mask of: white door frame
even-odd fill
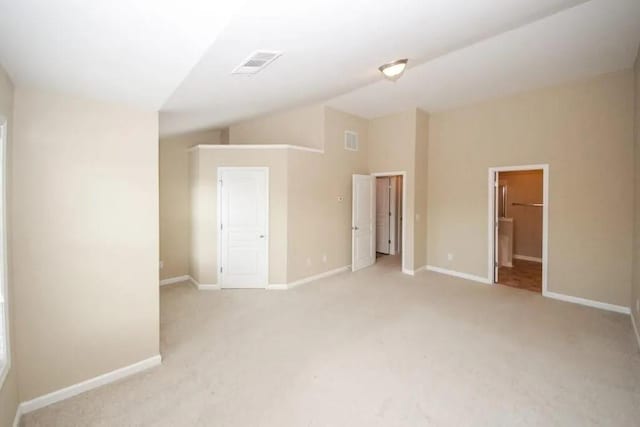
[[[401,250],[402,272],[406,274],[413,275],[408,271],[410,271],[406,266],[406,261],[407,261],[405,256],[406,252],[406,217],[407,219],[406,203],[407,199],[406,194],[407,184],[406,186],[406,182],[407,171],[392,171],[390,172],[379,172],[371,173],[372,176],[377,177],[381,177],[402,176],[402,229]]]
[[[496,190],[494,178],[496,173],[503,172],[543,170],[543,205],[542,210],[543,214],[542,227],[542,296],[548,295],[548,249],[549,197],[549,164],[535,164],[533,165],[490,167],[488,174],[488,275],[488,279],[491,284],[496,284],[495,279],[495,251],[496,247],[495,240],[495,200]]]
[[[265,236],[266,242],[266,256],[267,276],[264,285],[265,290],[269,284],[270,270],[269,258],[270,246],[270,182],[269,184],[270,172],[269,167],[217,167],[217,203],[216,208],[217,222],[217,269],[216,274],[218,279],[217,283],[220,287],[220,289],[224,289],[220,272],[220,268],[222,261],[222,233],[220,232],[222,223],[222,214],[221,203],[222,199],[221,178],[222,172],[234,170],[245,170],[264,171],[266,176],[266,189],[265,218],[267,231]]]

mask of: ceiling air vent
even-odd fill
[[[358,133],[353,131],[345,131],[344,136],[344,146],[345,150],[354,151],[358,151]]]
[[[257,51],[253,53],[232,71],[232,74],[254,74],[259,72],[278,58],[283,53],[276,51]]]

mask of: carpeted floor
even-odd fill
[[[185,283],[161,288],[161,326],[163,365],[150,371],[92,391],[24,416],[24,426],[456,426],[635,426],[640,425],[640,357],[628,316],[543,298],[538,294],[501,286],[482,285],[425,271],[413,277],[400,274],[395,257],[382,257],[374,267],[354,273],[345,273],[287,291],[198,291]]]

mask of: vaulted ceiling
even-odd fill
[[[263,114],[313,102],[325,102],[335,107],[367,118],[418,106],[432,112],[483,99],[631,66],[640,40],[640,1],[636,0],[400,0],[380,2],[367,0],[243,0],[111,0],[107,2],[68,0],[0,0],[0,61],[18,86],[30,86],[161,111],[161,133],[172,134],[221,126]],[[265,49],[282,51],[284,55],[256,75],[231,75],[231,71],[253,51]],[[411,59],[407,73],[396,84],[383,80],[376,69],[381,63],[404,57]]]

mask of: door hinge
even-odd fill
[[[223,267],[220,267],[220,273],[223,273]]]
[[[391,240],[388,240],[389,245],[391,242]]]
[[[223,184],[223,180],[219,180],[220,186],[224,185]]]
[[[223,230],[223,224],[220,224],[220,230]]]

